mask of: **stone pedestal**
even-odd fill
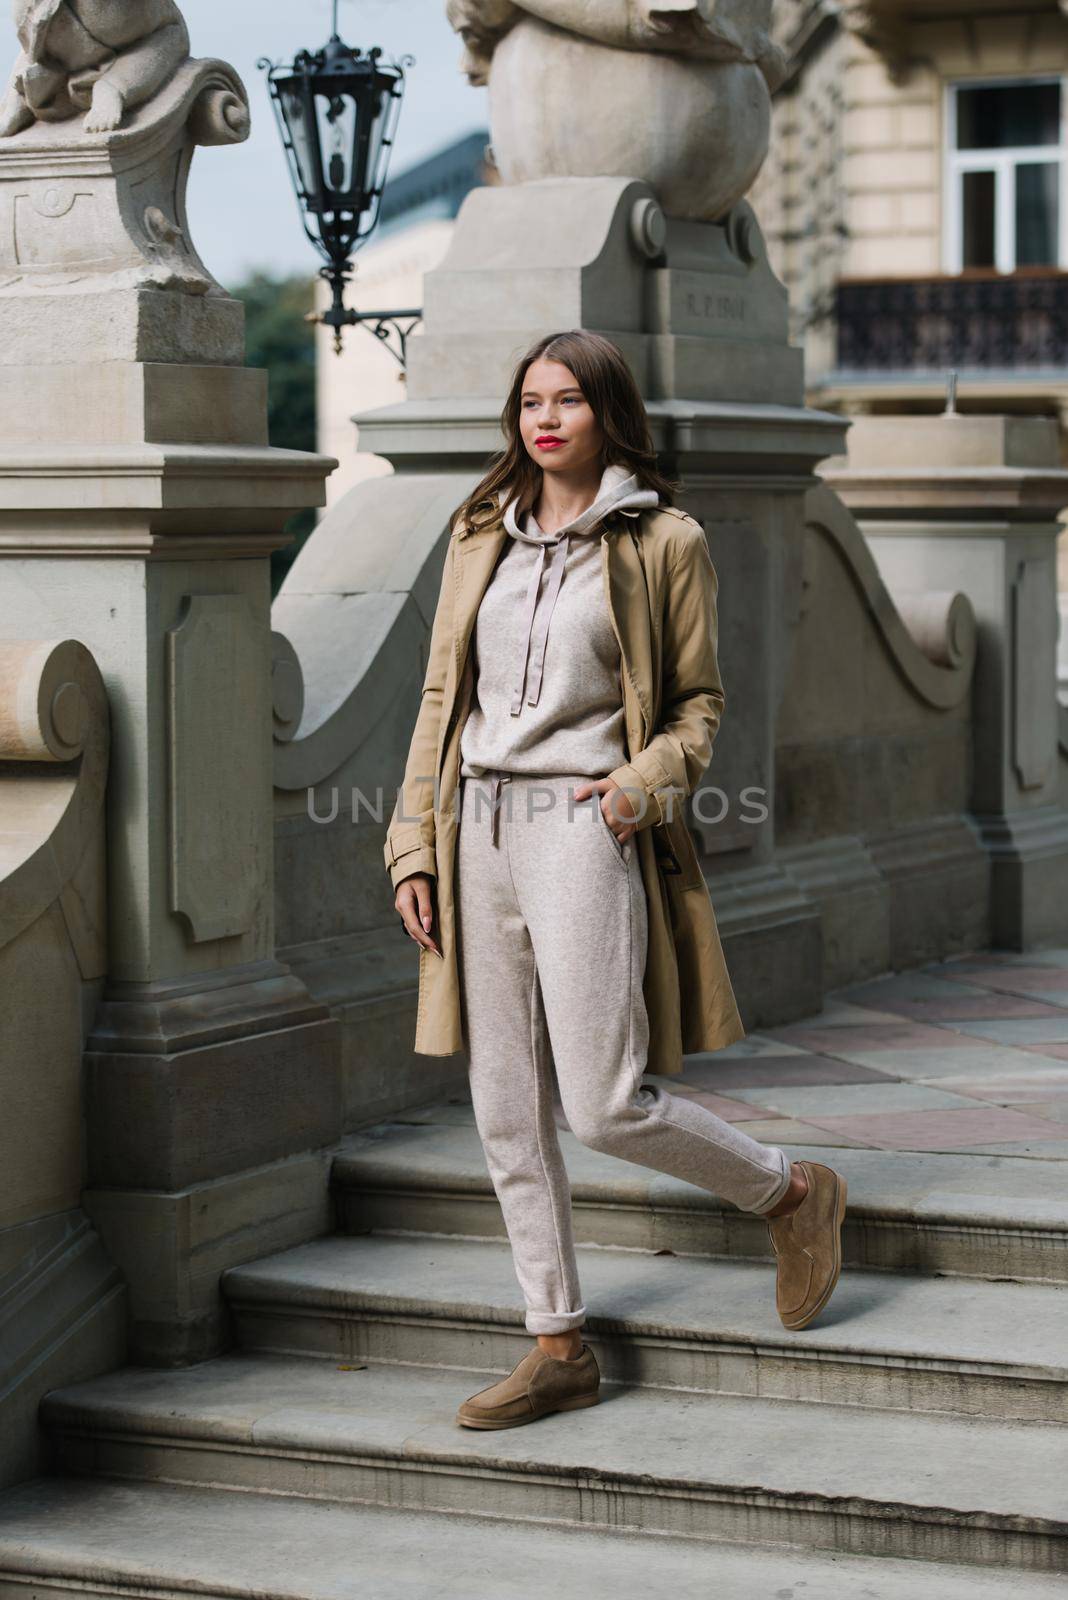
[[[156,1303],[149,1315],[138,1300],[141,1275],[166,1238],[179,1264],[188,1250],[174,1196],[205,1185],[199,1221],[208,1232],[227,1179],[335,1141],[339,1131],[338,1032],[329,1012],[274,955],[273,728],[269,559],[293,510],[321,499],[326,461],[265,445],[265,374],[232,369],[120,362],[23,369],[0,387],[0,639],[70,635],[86,642],[100,667],[112,709],[113,758],[108,797],[108,977],[85,1047],[86,1208],[115,1250],[131,1285],[133,1349],[138,1359],[200,1358],[226,1337],[217,1285],[205,1279],[195,1304]],[[151,1192],[154,1228],[116,1232],[117,1193]],[[307,1174],[310,1187],[326,1207],[321,1171]],[[260,1247],[242,1237],[234,1260]]]
[[[1068,895],[1068,814],[1061,808],[1056,690],[1058,513],[1068,501],[1068,474],[1060,466],[1056,423],[1051,420],[949,413],[936,418],[858,418],[850,430],[848,462],[830,461],[822,474],[855,514],[883,575],[894,593],[958,589],[970,598],[978,623],[978,650],[974,683],[972,813],[991,864],[991,941],[1017,951],[1066,940],[1064,908]]]
[[[272,653],[269,558],[294,510],[321,502],[330,459],[268,447],[265,373],[243,369],[243,308],[213,281],[189,243],[183,191],[193,145],[243,138],[249,122],[241,80],[222,63],[189,61],[114,133],[88,136],[78,120],[35,125],[0,143],[0,208],[10,255],[0,258],[0,640],[75,637],[92,651],[108,694],[113,745],[107,799],[107,974],[84,1054],[85,1180],[83,1203],[128,1282],[133,1360],[200,1360],[229,1339],[217,1278],[224,1267],[325,1230],[329,1216],[326,1152],[339,1136],[340,1099],[337,1024],[275,954]]]
[[[399,474],[479,470],[500,444],[498,414],[515,362],[536,336],[577,325],[605,334],[623,350],[643,389],[661,462],[683,484],[678,503],[703,523],[720,580],[720,657],[727,709],[704,786],[720,789],[691,810],[745,1022],[751,1028],[818,1009],[823,992],[817,908],[776,863],[774,829],[774,727],[789,645],[782,620],[796,604],[805,496],[818,460],[843,448],[844,421],[804,406],[802,354],[788,343],[786,292],[769,267],[756,215],[744,200],[720,224],[665,218],[649,184],[626,178],[562,178],[473,191],[463,203],[449,254],[425,283],[426,331],[411,341],[407,402],[356,416],[361,448],[387,456]]]

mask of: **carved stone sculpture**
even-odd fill
[[[105,132],[119,127],[125,109],[145,103],[164,85],[189,54],[189,32],[174,0],[14,0],[15,24],[22,45],[0,113],[0,138],[15,134],[36,120],[60,121],[84,111],[86,132]]]
[[[471,83],[489,85],[494,156],[506,183],[556,176],[625,176],[651,183],[668,215],[694,220],[720,220],[746,192],[766,157],[770,127],[770,95],[786,71],[783,53],[770,36],[771,0],[521,0],[447,0],[447,16],[465,44],[461,66]]]
[[[190,58],[187,27],[175,0],[14,0],[15,20],[21,47],[0,112],[0,310],[5,328],[5,364],[127,356],[136,359],[241,359],[240,310],[210,275],[189,239],[185,207],[186,180],[195,145],[240,142],[249,134],[248,98],[238,74],[223,61]],[[182,330],[138,296],[145,289],[172,291],[202,301],[201,309],[188,312]],[[113,296],[114,308],[103,310],[103,295]],[[43,330],[53,335],[46,350]]]

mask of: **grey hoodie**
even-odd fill
[[[605,602],[598,535],[606,513],[616,510],[632,515],[659,502],[655,491],[642,488],[625,467],[613,464],[604,469],[597,497],[584,512],[553,534],[543,532],[530,512],[520,527],[514,497],[506,504],[502,519],[511,539],[483,597],[475,624],[476,693],[461,739],[461,775],[480,776],[488,770],[530,773],[571,773],[600,777],[625,761],[619,651]],[[554,650],[547,650],[551,621]]]

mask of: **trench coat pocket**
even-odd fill
[[[705,887],[705,880],[682,805],[676,804],[672,815],[653,831],[657,864],[661,871],[672,878],[678,889]]]

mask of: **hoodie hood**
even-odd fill
[[[545,534],[530,511],[521,528],[516,517],[517,497],[507,502],[502,519],[507,532],[516,540],[541,547],[531,578],[519,628],[511,715],[520,715],[525,690],[528,704],[535,705],[539,700],[549,625],[564,574],[571,536],[591,535],[610,511],[622,511],[635,516],[640,509],[655,507],[660,502],[656,490],[640,488],[637,477],[620,464],[609,464],[604,470],[596,498],[588,508],[557,531]],[[549,556],[549,585],[535,626],[541,580]]]
[[[656,490],[641,488],[637,477],[620,464],[609,464],[604,470],[596,497],[589,507],[554,533],[546,533],[541,530],[532,512],[528,513],[521,528],[516,517],[518,498],[514,497],[507,503],[503,515],[504,526],[512,537],[534,544],[553,545],[566,536],[587,534],[611,511],[650,508],[660,503]]]

